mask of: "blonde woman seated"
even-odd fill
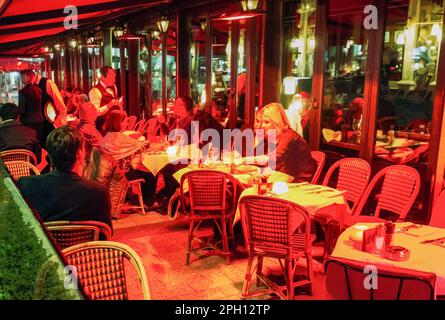
[[[255,150],[265,150],[270,159],[275,157],[275,170],[294,177],[294,182],[306,181],[310,182],[316,170],[316,163],[311,156],[309,147],[303,137],[295,131],[291,129],[284,109],[279,103],[271,103],[259,110],[256,115],[255,129],[264,129],[264,139],[258,142]],[[268,141],[267,130],[276,129],[276,141]],[[266,149],[268,144],[272,147],[272,151]]]

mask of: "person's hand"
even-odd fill
[[[124,100],[122,96],[121,99],[118,100],[118,106],[120,110],[123,110],[124,104]]]
[[[114,106],[117,105],[119,105],[119,101],[116,99],[111,100],[107,105],[108,110],[109,109]]]

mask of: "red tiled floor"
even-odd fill
[[[192,255],[190,264],[185,266],[185,254],[187,231],[188,224],[183,220],[169,221],[167,217],[151,211],[145,216],[136,214],[122,215],[121,219],[113,221],[114,227],[114,234],[111,240],[128,244],[137,252],[143,262],[146,271],[152,299],[158,300],[171,299],[183,300],[187,299],[202,300],[227,299],[239,299],[244,279],[247,263],[247,256],[239,253],[234,258],[231,265],[227,265],[224,257],[214,255],[210,256],[202,256]],[[314,260],[314,272],[315,280],[313,296],[303,295],[298,295],[297,299],[328,299],[324,284],[324,277],[321,271],[321,264]],[[135,298],[142,298],[135,274],[131,274],[129,282],[130,291],[136,291],[129,296]],[[265,267],[278,266],[277,262],[271,261],[265,261]],[[269,295],[264,295],[254,299],[277,299]],[[253,281],[251,290],[255,290],[255,281]],[[299,264],[304,265],[304,260],[300,259]]]

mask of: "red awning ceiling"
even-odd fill
[[[146,8],[166,4],[172,0],[108,0],[103,1],[91,0],[38,0],[36,3],[29,0],[0,0],[0,55],[24,54],[24,55],[40,53],[40,45],[46,41],[56,40],[81,31],[90,29],[99,24],[126,14]],[[76,6],[78,13],[77,17],[78,25],[78,30],[73,29],[69,30],[64,27],[64,22],[70,12],[64,13],[64,8],[69,5]]]

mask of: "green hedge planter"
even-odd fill
[[[82,295],[79,290],[71,289],[69,279],[65,274],[63,263],[31,210],[27,205],[6,171],[0,159],[0,300],[27,300],[36,299],[63,300],[82,299]]]

